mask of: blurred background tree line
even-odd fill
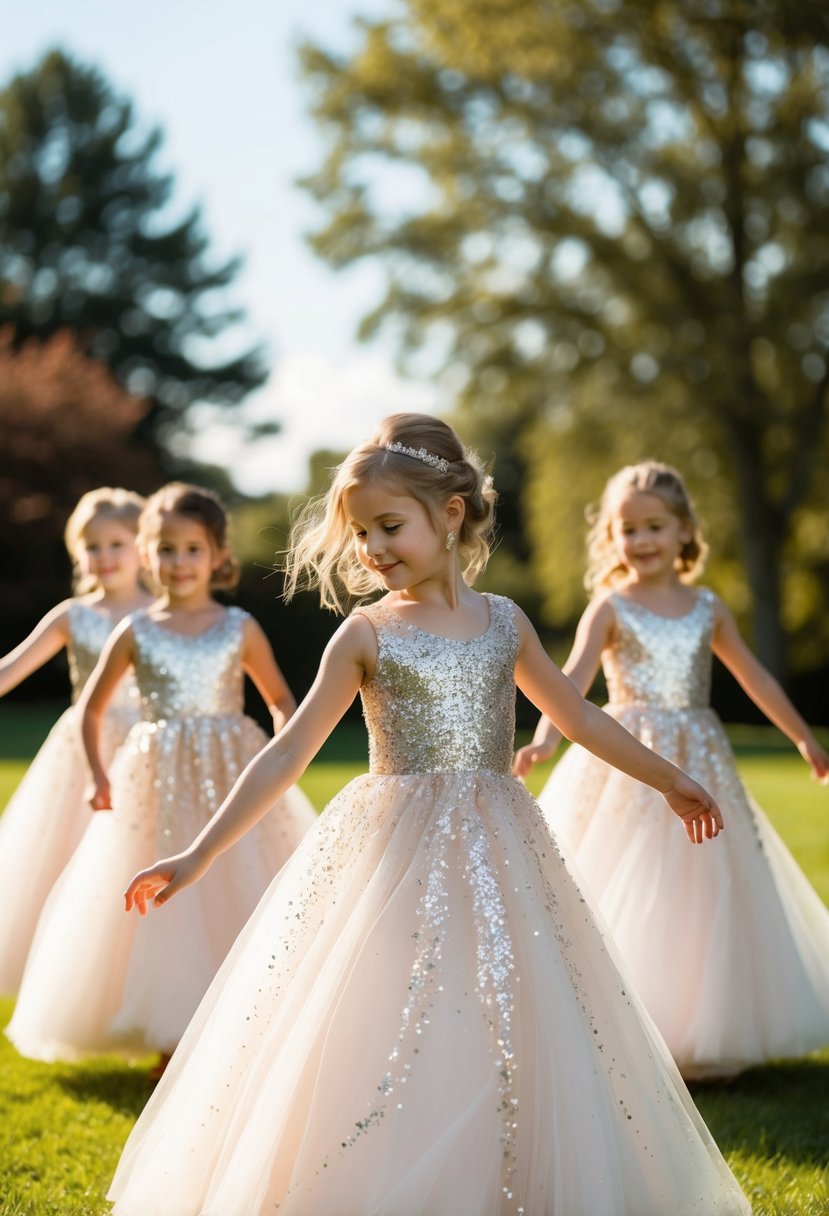
[[[542,627],[559,658],[583,605],[584,509],[619,465],[651,456],[678,464],[690,483],[713,551],[706,579],[729,601],[764,662],[787,680],[809,716],[826,722],[829,639],[829,18],[823,0],[659,0],[390,0],[388,18],[361,21],[347,55],[307,44],[301,61],[313,114],[328,139],[328,156],[306,185],[320,205],[314,248],[335,268],[369,257],[387,269],[387,295],[362,325],[366,338],[385,328],[394,336],[404,368],[439,378],[452,419],[494,466],[502,498],[500,543],[486,585],[516,597]],[[43,562],[50,509],[55,537],[84,477],[97,485],[134,454],[136,488],[186,470],[187,408],[201,399],[231,406],[265,377],[258,351],[236,351],[217,365],[218,340],[238,317],[224,302],[236,265],[212,266],[197,211],[174,226],[158,226],[171,182],[151,172],[159,135],[136,139],[130,110],[99,76],[56,53],[0,94],[0,320],[6,327],[0,358],[41,360],[50,391],[20,377],[2,377],[3,417],[24,419],[3,450],[24,454],[4,461],[0,506],[16,548],[2,553],[4,578],[16,584],[20,550],[31,553],[32,587],[11,589],[23,611],[1,621],[9,644],[64,592],[66,562]],[[237,532],[250,566],[240,599],[274,630],[278,653],[301,693],[332,624],[303,599],[291,610],[277,603],[278,584],[260,569],[284,542],[288,504],[276,498],[240,506]],[[26,464],[25,426],[49,430],[47,399],[79,420],[75,431],[98,445],[68,449],[52,435],[58,471],[42,483]],[[111,406],[85,421],[89,400],[56,357],[58,338],[76,360],[93,359],[111,374]],[[301,629],[303,656],[279,643],[281,630]],[[319,455],[309,479],[319,489],[332,458]],[[741,716],[744,707],[724,684],[724,715]],[[220,470],[187,473],[220,484]]]

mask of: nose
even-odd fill
[[[386,537],[381,531],[376,533],[370,533],[366,541],[366,547],[369,554],[372,558],[376,558],[377,556],[385,551]]]

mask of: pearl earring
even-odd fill
[[[450,552],[454,549],[457,539],[457,534],[450,531],[446,536],[444,544],[445,550],[450,551]]]

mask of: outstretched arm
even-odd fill
[[[824,783],[829,782],[829,757],[778,682],[750,650],[739,633],[733,614],[721,601],[717,600],[712,647],[713,651],[732,673],[751,699],[762,711],[795,745],[810,767],[815,778]]]
[[[662,793],[671,809],[683,822],[689,839],[696,844],[716,836],[723,825],[721,813],[715,801],[703,788],[670,762],[643,745],[611,717],[583,699],[576,687],[549,659],[530,623],[522,612],[516,609],[520,638],[520,647],[516,670],[516,681],[521,689],[567,738],[582,745],[602,759]]]
[[[64,601],[49,612],[22,643],[0,660],[0,697],[5,695],[53,657],[69,643],[69,601]]]
[[[562,670],[583,696],[587,694],[597,674],[603,650],[611,644],[615,627],[615,617],[608,598],[592,601],[585,611],[578,625],[572,650]],[[561,740],[562,734],[547,715],[541,714],[532,742],[516,751],[513,767],[513,774],[523,779],[535,763],[549,759],[553,755]]]
[[[245,622],[243,665],[245,671],[252,679],[270,712],[274,723],[274,733],[278,733],[296,711],[296,701],[279,668],[270,644],[260,625],[249,616]]]
[[[185,852],[155,864],[134,877],[125,895],[127,912],[134,907],[144,916],[150,905],[160,906],[184,887],[196,881],[207,870],[212,861],[255,825],[302,773],[353,700],[366,676],[372,673],[376,656],[376,639],[369,622],[360,615],[350,617],[335,634],[325,650],[316,680],[301,706],[280,733],[248,765],[215,815]]]
[[[108,776],[101,757],[100,746],[101,725],[105,709],[119,681],[132,664],[134,656],[134,643],[131,625],[128,619],[120,624],[110,637],[88,682],[79,701],[82,739],[93,778],[94,790],[89,799],[92,809],[96,811],[112,809]]]

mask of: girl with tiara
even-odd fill
[[[166,847],[180,847],[205,826],[248,762],[267,742],[261,729],[242,713],[243,675],[247,672],[270,709],[277,731],[290,717],[296,706],[261,628],[244,610],[217,604],[211,591],[235,586],[239,569],[227,546],[227,515],[213,493],[175,482],[151,496],[139,519],[138,546],[146,568],[163,593],[155,603],[127,619],[112,637],[81,699],[82,727],[94,784],[92,821],[45,907],[7,1034],[23,1055],[44,1060],[71,1060],[91,1052],[160,1053],[162,1069],[229,948],[269,882],[315,820],[313,809],[301,791],[285,787],[277,815],[254,831],[238,851],[224,859],[201,888],[187,894],[168,921],[138,924],[123,914],[122,891],[131,874]],[[138,690],[141,720],[133,727],[111,768],[111,785],[101,741],[105,710],[121,678],[132,669]]]
[[[590,534],[587,585],[594,596],[582,619],[564,671],[582,692],[589,690],[601,661],[609,689],[608,713],[648,746],[677,763],[714,793],[729,827],[719,846],[700,857],[669,829],[654,792],[578,747],[567,750],[539,797],[548,821],[607,922],[637,990],[686,1079],[726,1077],[774,1057],[798,1055],[829,1044],[829,913],[764,815],[743,790],[723,727],[709,705],[711,651],[728,667],[754,702],[794,743],[818,780],[829,780],[829,758],[777,682],[743,643],[731,613],[711,590],[692,586],[707,552],[682,477],[670,466],[649,462],[624,468],[607,482]],[[523,776],[535,761],[550,756],[561,736],[556,722],[542,718],[533,744],[518,751],[514,771]]]
[[[90,820],[90,809],[84,795],[89,778],[81,742],[77,709],[74,704],[57,720],[0,819],[0,995],[16,994],[40,913],[51,887],[70,858]],[[125,489],[103,487],[84,494],[66,523],[65,542],[74,567],[75,595],[55,606],[20,645],[0,661],[0,696],[7,694],[65,647],[68,657],[73,703],[77,700],[113,627],[127,614],[150,603],[153,597],[139,585],[140,564],[135,542],[138,519],[145,500]],[[127,678],[118,687],[102,724],[101,748],[107,763],[139,715],[135,683]]]
[[[146,869],[127,888],[128,908],[178,902],[197,878],[203,882],[303,770],[359,691],[370,736],[370,773],[345,786],[274,882],[218,975],[125,1148],[110,1194],[118,1216],[357,1216],[674,1216],[748,1213],[748,1205],[702,1123],[661,1041],[612,962],[605,942],[527,790],[511,776],[515,680],[565,732],[659,789],[695,843],[720,831],[720,813],[703,789],[584,701],[548,659],[526,618],[509,600],[471,590],[487,559],[495,496],[490,480],[447,425],[427,415],[393,415],[335,471],[329,492],[297,522],[288,559],[287,594],[309,575],[325,605],[341,610],[346,596],[386,590],[380,601],[356,608],[330,641],[311,692],[291,722],[248,768],[222,807],[189,848]]]

